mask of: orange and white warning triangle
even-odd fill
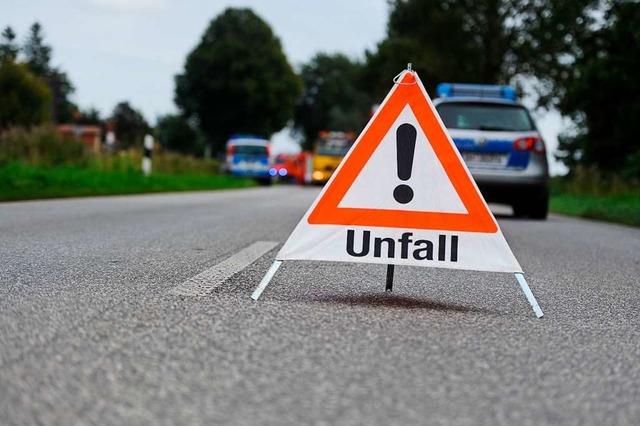
[[[522,269],[509,247],[499,227],[438,115],[421,82],[414,72],[406,71],[399,76],[396,83],[338,168],[277,255],[276,260],[321,260],[406,265],[521,273]]]

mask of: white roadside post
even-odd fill
[[[116,136],[114,131],[113,130],[109,130],[106,135],[105,142],[106,148],[109,155],[113,154],[115,149],[116,141]]]
[[[146,134],[144,138],[144,153],[142,161],[142,169],[145,176],[147,176],[151,173],[152,165],[152,155],[154,142],[154,138],[150,134]]]

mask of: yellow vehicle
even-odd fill
[[[325,184],[329,179],[355,141],[355,134],[350,132],[322,131],[315,142],[313,147],[312,174],[312,183],[317,184]]]

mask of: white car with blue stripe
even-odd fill
[[[516,100],[516,91],[512,87],[503,86],[442,83],[438,87],[434,105],[482,193],[485,199],[489,202],[508,204],[513,207],[514,215],[542,219],[547,217],[549,198],[549,175],[545,144],[528,110]]]
[[[229,140],[226,145],[225,171],[233,176],[253,178],[263,185],[270,185],[272,181],[272,177],[269,171],[270,169],[271,150],[269,141],[265,139],[255,136],[234,135]]]

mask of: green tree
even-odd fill
[[[121,147],[125,149],[141,145],[144,137],[150,131],[150,127],[140,112],[133,108],[127,101],[118,103],[112,112],[112,120],[115,125],[115,133]]]
[[[43,78],[49,75],[52,70],[50,65],[52,52],[52,48],[44,43],[43,27],[36,21],[30,28],[30,32],[27,40],[23,48],[24,53],[26,58],[26,62],[32,72],[37,75]]]
[[[389,90],[391,78],[411,62],[429,92],[433,94],[437,84],[444,81],[488,84],[507,83],[518,74],[536,76],[542,80],[539,90],[541,102],[546,105],[558,100],[559,79],[565,75],[563,71],[577,54],[576,41],[583,38],[585,32],[594,19],[593,10],[599,6],[600,0],[444,0],[436,1],[414,0],[389,0],[390,14],[386,38],[378,44],[376,51],[366,53],[367,63],[366,80],[380,98]]]
[[[37,22],[30,27],[30,32],[26,42],[22,48],[28,67],[33,73],[47,82],[52,95],[52,108],[54,121],[58,123],[73,121],[73,113],[77,108],[69,99],[71,94],[76,90],[65,72],[51,66],[52,48],[44,42],[43,27]]]
[[[372,101],[369,94],[362,90],[361,83],[362,64],[352,61],[342,54],[330,55],[320,53],[316,55],[310,62],[302,66],[301,75],[303,86],[303,92],[296,106],[294,123],[295,127],[304,137],[304,147],[309,150],[319,131],[325,130],[346,131],[359,133],[366,124],[372,107]]]
[[[294,106],[300,92],[299,81],[283,53],[281,44],[267,23],[250,10],[229,8],[211,22],[198,44],[186,59],[184,72],[176,77],[176,91],[175,100],[185,116],[196,121],[203,132],[213,145],[214,152],[222,152],[226,138],[235,133],[251,133],[266,137],[283,128],[292,117]]]
[[[559,104],[561,112],[570,116],[578,126],[576,134],[563,136],[560,140],[561,159],[571,169],[578,165],[594,166],[603,171],[614,172],[625,171],[629,175],[640,178],[640,140],[635,120],[640,116],[640,52],[640,2],[617,2],[607,13],[604,26],[594,32],[581,46],[583,53],[573,65],[573,69],[565,84],[566,94]]]
[[[93,125],[98,125],[102,126],[104,124],[104,120],[102,119],[99,111],[95,107],[91,107],[85,110],[79,110],[77,116],[73,121],[78,124]]]
[[[47,81],[52,93],[53,101],[53,112],[56,123],[64,123],[73,122],[75,111],[77,111],[77,107],[70,99],[71,94],[75,92],[75,88],[69,79],[66,73],[56,69],[48,76]]]
[[[15,40],[17,36],[11,27],[7,26],[3,31],[1,35],[3,40],[0,43],[0,63],[6,60],[10,60],[15,61],[20,50],[19,46]]]
[[[184,117],[180,115],[166,115],[159,118],[156,128],[156,132],[161,143],[166,149],[187,154],[198,155],[202,155],[203,151],[203,139],[197,128]]]
[[[12,60],[4,60],[0,65],[0,129],[6,129],[12,126],[23,126],[28,127],[40,124],[50,119],[50,106],[51,95],[46,83],[30,72],[26,65],[17,64]]]

